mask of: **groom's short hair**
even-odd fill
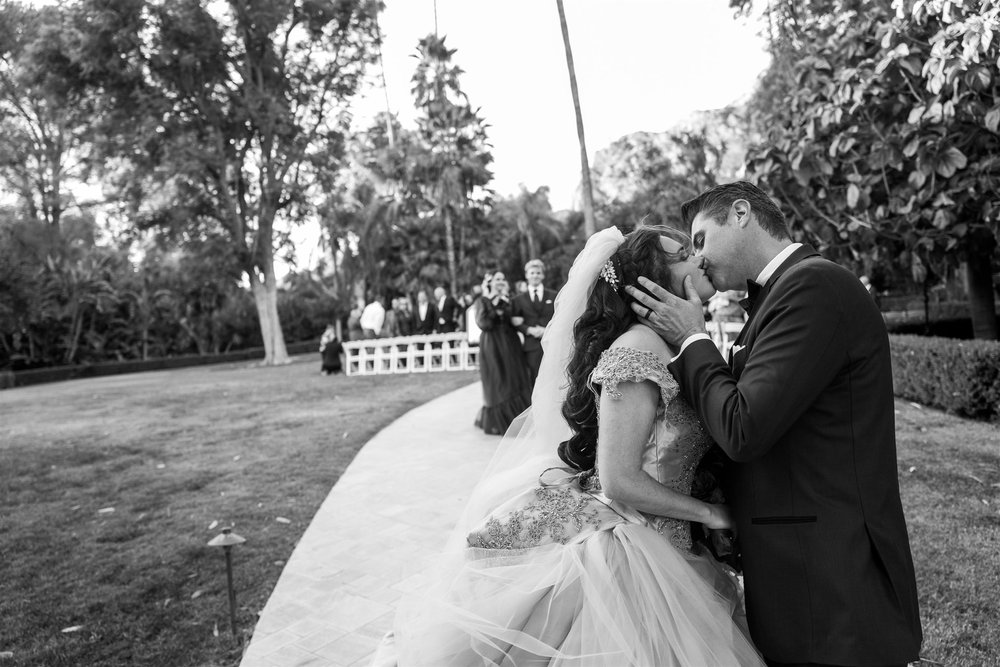
[[[688,231],[698,213],[703,213],[717,223],[722,224],[729,209],[734,201],[741,199],[748,201],[759,225],[774,238],[783,239],[791,238],[787,222],[781,210],[760,188],[746,181],[739,181],[717,186],[682,204],[681,209],[682,217]]]

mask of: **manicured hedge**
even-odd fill
[[[890,335],[890,340],[895,394],[899,397],[968,417],[984,420],[1000,420],[1000,341],[964,340],[906,335]]]
[[[223,363],[245,361],[264,358],[265,353],[264,348],[252,348],[213,355],[189,355],[143,360],[131,360],[127,361],[52,367],[23,371],[0,371],[0,389],[82,378],[95,377]],[[319,347],[319,341],[302,341],[286,344],[287,352],[292,355],[309,353],[317,351]]]

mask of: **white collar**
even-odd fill
[[[776,255],[765,267],[757,277],[756,282],[762,286],[767,282],[778,268],[792,253],[803,245],[802,243],[792,243]]]

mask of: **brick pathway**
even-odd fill
[[[340,667],[368,665],[382,636],[391,626],[397,599],[422,582],[422,573],[442,545],[500,439],[475,429],[472,422],[481,404],[481,386],[476,383],[430,402],[410,412],[388,426],[365,445],[331,491],[297,545],[259,619],[240,667]]]

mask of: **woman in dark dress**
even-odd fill
[[[320,341],[320,351],[322,359],[321,374],[326,375],[339,373],[342,369],[342,362],[343,346],[336,334],[336,330],[334,324],[329,324]]]
[[[476,307],[476,322],[481,330],[479,342],[479,366],[485,404],[476,418],[475,425],[489,434],[503,435],[513,419],[530,406],[532,386],[528,368],[523,355],[522,346],[516,330],[511,323],[510,289],[503,273],[497,272],[487,276],[483,286],[483,294]]]

